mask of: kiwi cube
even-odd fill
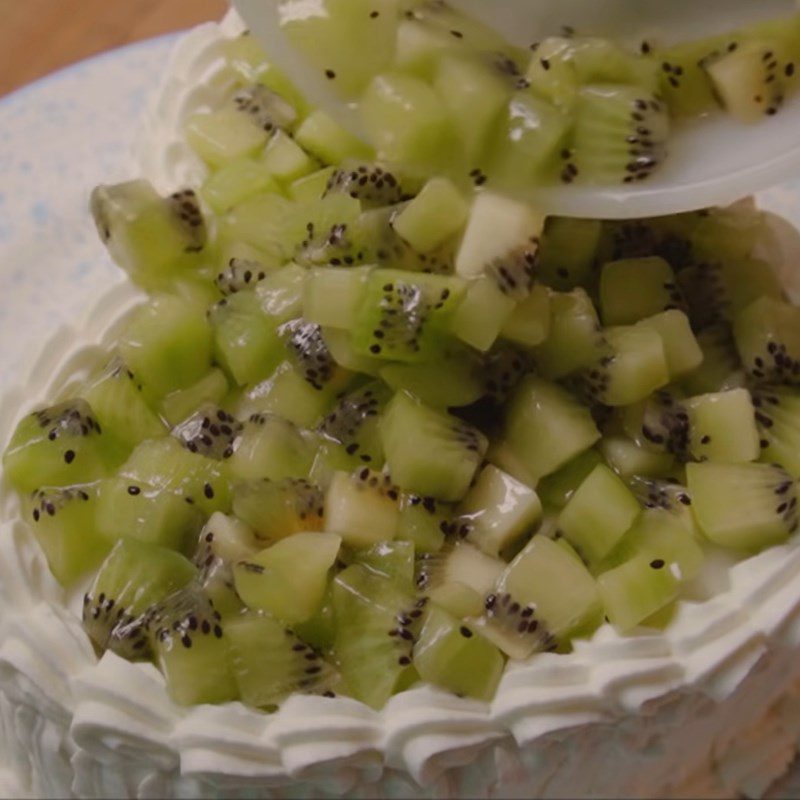
[[[575,492],[559,515],[558,523],[559,528],[574,547],[589,563],[596,564],[606,556],[630,528],[642,511],[636,498],[621,479],[608,467],[602,464],[595,467]]]
[[[280,188],[268,166],[255,158],[244,157],[229,162],[214,172],[207,178],[200,191],[203,198],[215,213],[224,214],[237,205],[260,194],[275,193],[280,194]]]
[[[328,580],[328,572],[335,561],[342,541],[340,537],[332,533],[316,532],[300,532],[284,538],[262,551],[234,564],[233,571],[236,590],[244,603],[251,609],[264,611],[290,625],[306,621],[318,610],[323,600]]]
[[[350,695],[375,709],[381,708],[402,683],[403,679],[412,671],[413,644],[425,601],[416,599],[388,578],[375,572],[360,564],[354,564],[338,573],[333,581],[332,599],[336,624],[332,653]]]
[[[432,607],[428,612],[414,650],[414,665],[423,680],[446,689],[459,695],[487,701],[493,698],[503,672],[504,660],[499,650],[471,626],[453,617],[443,609]]]
[[[753,390],[753,403],[756,408],[756,420],[761,440],[762,455],[760,459],[770,463],[778,463],[796,479],[800,479],[800,394],[797,390],[776,386],[765,386]]]
[[[414,586],[415,548],[413,543],[409,541],[383,541],[375,544],[368,548],[357,551],[353,555],[353,563],[359,563],[380,574],[392,580],[403,589],[409,592],[413,592]]]
[[[661,338],[670,379],[675,380],[695,370],[703,363],[704,355],[701,347],[692,330],[690,322],[685,313],[678,309],[671,309],[646,318],[636,324],[641,327],[651,328],[657,332]]]
[[[729,464],[709,461],[687,464],[686,470],[688,486],[692,501],[693,514],[703,534],[715,544],[746,551],[756,551],[784,541],[798,529],[798,503],[796,482],[779,466],[759,463]]]
[[[677,597],[680,581],[674,564],[668,564],[663,558],[651,558],[650,554],[641,554],[633,557],[619,566],[601,574],[597,581],[606,615],[611,623],[621,632],[627,632],[672,602]]]
[[[111,549],[115,539],[105,537],[98,528],[95,519],[97,503],[97,485],[88,484],[61,488],[45,487],[37,490],[23,500],[23,514],[45,555],[51,572],[62,585],[69,586],[87,572],[96,568]]]
[[[197,575],[197,569],[182,555],[151,543],[123,538],[117,542],[100,567],[89,590],[84,597],[82,615],[83,626],[95,645],[101,650],[110,649],[122,656],[135,659],[148,657],[149,645],[142,617],[150,607],[190,583]]]
[[[407,393],[399,392],[392,399],[381,422],[380,429],[386,459],[393,481],[404,490],[448,502],[456,502],[464,497],[487,449],[487,440],[478,430],[451,416],[428,408]]]
[[[365,548],[382,541],[393,540],[397,528],[399,491],[392,485],[389,476],[372,471],[365,467],[355,473],[335,472],[325,495],[325,530],[339,535],[346,545],[357,548]]]
[[[318,487],[303,479],[285,479],[278,481],[264,479],[240,482],[236,485],[233,492],[233,513],[251,527],[261,540],[278,540],[300,532],[321,531],[323,527],[324,494]]]
[[[206,596],[196,587],[191,585],[159,602],[148,614],[148,630],[157,665],[164,675],[170,697],[178,705],[187,706],[205,703],[215,704],[228,702],[238,698],[238,689],[231,669],[229,644],[218,615]]]
[[[145,399],[154,403],[173,391],[184,388],[196,382],[210,370],[212,357],[212,338],[203,307],[188,300],[173,295],[157,295],[136,313],[122,336],[119,347],[121,357],[142,384]]]
[[[495,591],[486,598],[485,614],[481,622],[481,631],[510,657],[519,659],[527,657],[536,650],[554,650],[561,642],[592,632],[602,621],[602,609],[596,582],[583,564],[552,540],[544,536],[535,536],[510,564],[499,580]]]
[[[225,622],[225,633],[230,645],[231,666],[242,702],[254,708],[268,708],[280,702],[293,693],[325,693],[336,684],[337,677],[334,669],[321,658],[317,652],[277,621],[265,615],[248,612]]]
[[[320,110],[314,110],[306,117],[294,133],[295,140],[302,148],[325,164],[338,164],[349,158],[370,158],[372,152],[370,147],[337,123],[328,115]]]
[[[449,519],[453,507],[436,502],[433,498],[404,493],[401,495],[399,515],[397,523],[396,540],[413,542],[416,553],[437,553],[445,543],[446,532],[449,528]]]
[[[273,480],[281,480],[285,478],[307,478],[313,461],[313,446],[292,423],[274,414],[254,413],[249,417],[236,441],[234,451],[227,462],[232,477],[248,480],[262,478]]]
[[[207,403],[219,405],[227,395],[229,390],[228,380],[223,372],[217,368],[213,368],[195,383],[183,389],[176,390],[162,399],[160,406],[160,414],[170,425],[175,425],[189,417],[196,408]]]
[[[479,617],[484,611],[484,597],[473,588],[459,581],[450,581],[438,584],[428,591],[427,595],[432,603],[460,620],[469,617]]]
[[[107,475],[120,456],[97,421],[91,408],[85,400],[76,399],[28,414],[19,422],[3,455],[3,469],[11,485],[21,492],[28,492],[44,486],[65,486],[92,481]]]
[[[562,292],[567,292],[579,286],[588,286],[592,284],[593,273],[602,231],[602,223],[598,220],[552,216],[547,218],[539,246],[537,276],[544,284]]]
[[[598,464],[602,463],[603,457],[598,450],[593,448],[581,453],[558,470],[542,479],[537,486],[537,492],[545,508],[557,510],[563,508],[578,488]]]
[[[599,288],[602,317],[605,325],[628,325],[663,311],[681,299],[677,292],[674,273],[667,261],[657,255],[648,257],[624,259],[606,263],[602,269]]]
[[[537,377],[527,377],[520,383],[508,405],[503,433],[503,440],[529,475],[534,485],[542,478],[554,472],[591,447],[600,439],[600,434],[587,408],[559,386]]]
[[[243,157],[255,155],[267,142],[269,134],[250,117],[234,108],[225,108],[212,111],[193,114],[185,125],[185,136],[191,148],[211,167],[221,167],[227,163]]]
[[[760,457],[760,438],[755,419],[755,411],[750,393],[747,389],[740,388],[722,392],[702,395],[684,400],[683,405],[689,417],[690,431],[689,451],[696,461],[710,460],[731,463],[754,461]]]
[[[657,452],[625,436],[615,435],[608,435],[603,438],[600,445],[600,449],[607,464],[620,476],[626,480],[635,475],[654,477],[668,476],[675,467],[675,460],[672,454],[663,452]]]
[[[261,158],[261,162],[273,176],[283,183],[290,183],[314,171],[316,164],[300,146],[282,130],[276,130],[270,138]]]
[[[536,285],[532,289],[528,297],[518,302],[502,326],[501,337],[526,347],[534,347],[544,342],[549,337],[551,321],[550,293],[545,285]]]
[[[348,330],[353,326],[357,312],[365,292],[367,280],[371,271],[369,267],[346,268],[326,267],[317,267],[311,269],[304,287],[303,304],[303,316],[306,320],[323,326]]]
[[[491,556],[497,556],[511,546],[523,535],[531,530],[541,517],[542,505],[536,492],[493,465],[486,465],[458,508],[458,522],[462,531],[467,530],[467,539]]]
[[[466,222],[469,214],[469,205],[457,187],[448,178],[439,177],[429,180],[416,197],[392,219],[393,229],[418,252],[427,253],[437,248],[461,230]]]
[[[455,544],[446,546],[439,553],[426,555],[419,561],[417,584],[420,589],[433,590],[446,584],[461,583],[478,593],[482,598],[492,591],[506,567],[506,563],[498,557],[490,556],[469,542],[459,540]]]
[[[455,311],[452,322],[452,330],[459,339],[482,352],[487,352],[492,346],[506,323],[510,318],[515,309],[515,300],[502,292],[493,278],[484,275],[471,282],[464,298]]]

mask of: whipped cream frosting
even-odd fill
[[[641,631],[622,638],[607,624],[567,655],[542,654],[508,666],[493,703],[466,700],[424,685],[392,698],[381,712],[351,699],[293,696],[271,715],[236,704],[179,708],[169,700],[162,675],[151,665],[129,663],[108,652],[98,660],[80,626],[77,598],[58,587],[26,526],[19,520],[17,498],[0,483],[0,796],[175,797],[287,797],[446,797],[577,796],[601,793],[611,796],[761,796],[793,759],[800,743],[800,544],[799,538],[733,565],[722,565],[715,581],[723,588],[708,601],[683,601],[665,632]],[[181,139],[182,123],[190,113],[213,105],[233,84],[221,57],[221,42],[242,32],[241,22],[231,13],[221,25],[202,25],[179,42],[136,146],[136,167],[162,191],[200,183],[206,170]],[[21,414],[65,391],[64,387],[98,363],[122,321],[143,295],[120,277],[104,288],[86,319],[57,332],[28,377],[0,397],[0,444],[5,442]]]

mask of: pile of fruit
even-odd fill
[[[797,529],[800,462],[800,310],[789,302],[769,262],[771,227],[750,203],[663,218],[618,223],[548,217],[521,201],[390,165],[301,100],[246,36],[226,44],[231,93],[221,107],[188,120],[187,139],[210,168],[204,185],[162,197],[144,180],[96,188],[91,202],[98,230],[114,259],[151,297],[132,315],[104,364],[67,399],[22,419],[3,458],[5,477],[22,495],[23,512],[55,575],[65,586],[86,586],[82,621],[97,650],[157,663],[178,703],[241,701],[267,709],[293,692],[350,694],[374,707],[421,680],[462,695],[491,700],[508,659],[526,659],[541,651],[568,652],[572,638],[589,635],[607,620],[623,633],[639,625],[663,626],[679,598],[698,592],[708,555],[724,547],[740,558],[786,540]]]

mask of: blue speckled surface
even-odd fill
[[[62,323],[85,313],[95,285],[110,278],[115,270],[97,238],[87,207],[89,194],[95,183],[119,180],[130,175],[128,153],[149,94],[158,88],[163,67],[175,36],[166,36],[123,48],[77,64],[0,99],[0,389],[7,388],[22,377],[25,363],[40,352],[41,346]]]

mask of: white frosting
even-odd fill
[[[152,665],[131,664],[109,653],[98,660],[24,524],[17,520],[17,503],[10,491],[0,488],[0,796],[245,796],[453,797],[458,796],[693,796],[760,796],[793,758],[800,739],[800,541],[796,539],[728,568],[727,589],[706,602],[682,602],[667,631],[621,637],[608,625],[566,655],[543,654],[508,667],[492,704],[462,699],[425,685],[395,696],[380,713],[348,698],[292,697],[272,716],[236,704],[179,708],[169,701],[162,677]],[[181,141],[181,124],[190,112],[210,104],[231,86],[220,57],[220,41],[242,29],[232,14],[222,26],[203,25],[182,40],[168,69],[168,79],[151,110],[138,150],[142,171],[164,191],[201,180],[204,169]],[[20,415],[96,362],[112,332],[142,295],[122,280],[106,288],[85,321],[57,333],[26,380],[0,400],[0,445],[4,443]]]

